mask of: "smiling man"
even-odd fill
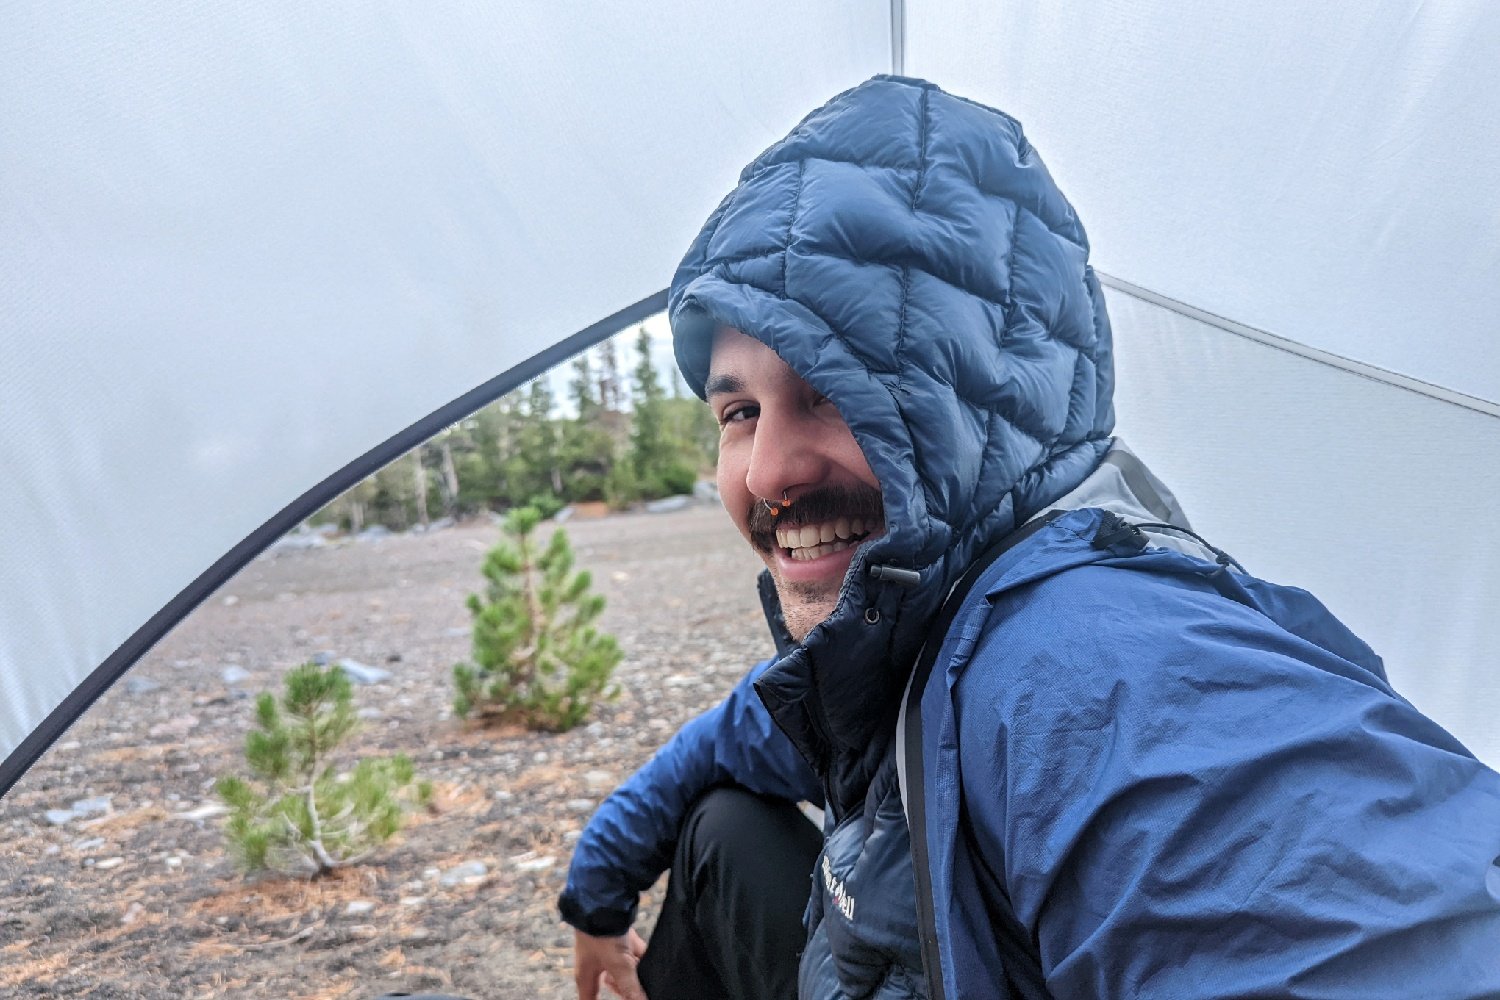
[[[759,588],[776,648],[715,709],[692,721],[599,808],[578,843],[559,908],[576,933],[578,996],[593,1000],[605,984],[627,998],[801,997],[805,1000],[1016,997],[1483,997],[1500,993],[1500,778],[1389,688],[1380,660],[1306,592],[1261,581],[1194,533],[1169,491],[1113,436],[1111,330],[1080,223],[1013,119],[915,80],[879,77],[821,107],[750,165],[689,250],[671,286],[670,311],[679,366],[721,424],[719,487],[728,514],[767,567]],[[632,927],[639,893],[671,866],[669,892],[648,947]],[[794,807],[801,799],[824,807],[821,835]]]
[[[804,382],[766,345],[735,330],[725,329],[716,332],[705,395],[721,429],[718,471],[720,496],[740,532],[766,563],[789,634],[798,642],[832,613],[857,546],[884,530],[880,487],[860,448],[834,405]]]

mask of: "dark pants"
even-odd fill
[[[691,808],[680,831],[666,898],[637,973],[649,1000],[795,1000],[798,962],[804,943],[802,917],[809,895],[811,873],[822,844],[821,833],[789,802],[764,798],[734,787],[708,791]]]

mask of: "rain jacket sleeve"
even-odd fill
[[[1357,664],[1350,634],[1316,636],[1308,614],[1289,627],[1275,623],[1249,594],[1228,602],[1200,577],[1171,579],[1096,565],[1002,596],[954,688],[963,812],[958,822],[983,900],[955,898],[954,908],[983,907],[991,929],[1006,898],[1039,952],[1048,988],[1057,997],[1500,997],[1500,778],[1389,688],[1376,661]]]
[[[620,935],[632,925],[640,892],[649,887],[670,864],[682,819],[693,801],[712,786],[734,784],[760,794],[821,804],[823,795],[814,773],[767,713],[751,684],[773,661],[758,663],[718,705],[687,723],[652,759],[601,803],[577,843],[559,906],[563,919],[579,930],[596,935]]]

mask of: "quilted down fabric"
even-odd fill
[[[690,385],[702,396],[712,333],[725,325],[759,339],[840,410],[883,488],[887,533],[859,550],[836,610],[796,651],[762,678],[757,690],[824,779],[835,816],[859,801],[884,749],[874,737],[885,728],[928,622],[950,585],[977,554],[1085,478],[1105,451],[1113,422],[1111,346],[1108,321],[1080,222],[1013,118],[914,79],[879,76],[829,101],[743,170],[739,185],[712,214],[675,274],[669,301],[678,361]],[[922,583],[914,589],[874,580],[866,568],[881,564],[918,571]]]

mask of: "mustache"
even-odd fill
[[[823,487],[799,495],[791,506],[774,518],[761,500],[752,501],[747,519],[752,545],[764,552],[777,547],[775,536],[776,529],[821,523],[843,517],[884,524],[884,517],[882,497],[878,489],[862,484],[853,486]]]

